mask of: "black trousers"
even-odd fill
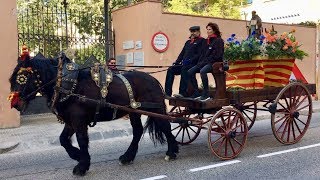
[[[213,69],[212,66],[211,62],[210,64],[206,64],[206,65],[202,67],[197,66],[194,66],[188,70],[189,77],[192,85],[193,87],[196,91],[198,90],[198,86],[196,78],[196,73],[200,72],[201,80],[202,78],[203,90],[203,95],[208,95],[209,88],[208,79],[207,73],[211,73]]]
[[[183,66],[172,66],[168,68],[165,83],[165,93],[170,96],[172,95],[172,88],[174,80],[175,75],[181,75],[181,77],[179,89],[179,94],[186,95],[187,95],[188,82],[188,70],[194,65],[185,65]]]

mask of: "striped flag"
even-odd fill
[[[288,84],[289,84],[289,80],[294,66],[295,59],[278,59],[276,60],[265,60],[264,62],[265,80],[264,85],[267,86],[278,87],[282,87]]]
[[[264,86],[264,81],[265,75],[263,67],[263,60],[251,60],[249,61],[238,61],[229,64],[229,69],[227,73],[226,84],[227,88],[234,88],[253,89],[262,89]]]
[[[298,67],[295,63],[294,64],[290,78],[290,80],[295,80],[300,81],[304,83],[308,83],[307,81]]]

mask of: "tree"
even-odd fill
[[[227,0],[168,0],[166,5],[165,5],[167,12],[180,13],[195,15],[199,15],[210,16],[225,18],[240,19],[240,5],[242,4],[242,0],[231,0],[233,1]]]
[[[302,25],[312,27],[316,27],[317,26],[316,22],[312,21],[307,21],[299,23],[299,25]]]

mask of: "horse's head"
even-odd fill
[[[38,69],[36,69],[33,65],[29,52],[26,46],[24,46],[23,51],[21,55],[18,60],[18,63],[13,72],[9,80],[11,85],[10,89],[11,91],[10,95],[9,95],[8,99],[11,103],[11,108],[15,108],[19,111],[23,111],[27,106],[29,101],[35,98],[38,87],[40,87],[42,83]]]

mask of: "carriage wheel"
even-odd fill
[[[197,138],[200,133],[202,125],[198,123],[190,121],[187,121],[183,123],[171,123],[172,130],[171,130],[173,135],[175,136],[177,142],[182,145],[190,144],[192,142]],[[202,118],[197,115],[193,114],[187,114],[183,115],[186,109],[185,107],[178,107],[174,106],[170,111],[170,113],[174,113],[178,115],[174,117],[179,117],[196,118],[200,119]]]
[[[213,154],[221,159],[227,160],[228,159],[232,159],[239,155],[243,149],[247,139],[248,129],[247,123],[245,119],[240,111],[236,109],[231,107],[226,108],[222,109],[216,113],[211,121],[208,131],[208,143],[211,150]]]
[[[257,113],[257,102],[249,102],[245,103],[241,103],[240,105],[235,105],[235,106],[243,115],[247,122],[248,128],[248,130],[250,130],[254,123],[256,119]]]
[[[312,101],[311,96],[307,88],[303,84],[299,83],[291,83],[282,89],[275,101],[269,108],[271,115],[271,124],[274,135],[278,141],[284,144],[293,144],[299,141],[303,137],[307,130],[311,120],[312,112]]]

